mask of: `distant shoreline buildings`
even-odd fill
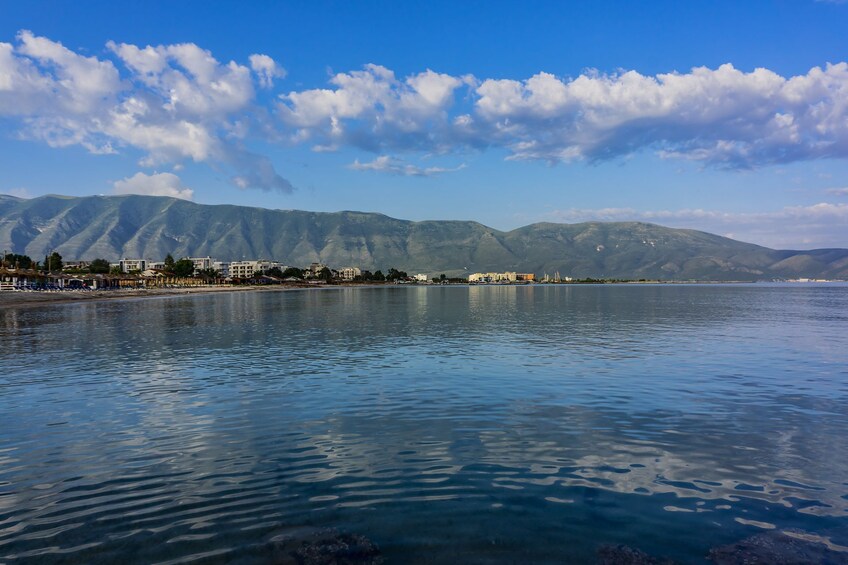
[[[250,279],[258,273],[266,273],[275,269],[283,272],[292,267],[275,261],[265,260],[219,261],[209,256],[205,257],[186,257],[193,263],[196,272],[210,269],[218,272],[222,279]],[[506,272],[473,273],[468,276],[467,282],[480,284],[495,283],[521,283],[536,282],[536,274],[530,273]],[[333,279],[349,282],[360,280],[369,272],[357,267],[344,267],[340,269],[331,269],[326,265],[315,262],[302,270],[306,278],[318,277],[324,269],[329,269]],[[145,273],[164,270],[165,264],[161,262],[153,262],[149,260],[125,258],[113,265],[126,274],[137,272]],[[429,275],[421,273],[409,276],[404,273],[403,282],[431,283]],[[449,279],[443,276],[434,278],[431,282],[441,282]]]
[[[449,277],[444,274],[431,277],[425,273],[410,274],[391,267],[385,274],[378,270],[373,273],[354,265],[335,269],[318,261],[302,268],[287,265],[281,262],[267,259],[244,259],[237,261],[220,261],[210,256],[200,257],[186,257],[176,260],[169,254],[164,261],[126,257],[114,263],[102,259],[63,262],[61,256],[55,252],[41,264],[23,255],[6,254],[0,260],[0,290],[41,288],[54,289],[81,288],[85,289],[199,286],[203,285],[324,284],[386,282],[400,284],[531,284],[614,282],[649,282],[644,279],[637,281],[586,278],[577,280],[569,276],[562,277],[559,272],[537,279],[535,273],[503,272],[475,272],[463,277]],[[809,279],[793,279],[799,283]]]
[[[100,259],[63,262],[60,255],[54,252],[42,265],[24,255],[6,254],[0,257],[0,290],[84,290],[245,285],[287,284],[297,286],[333,284],[381,283],[408,284],[463,284],[480,285],[567,284],[664,282],[660,280],[601,279],[562,277],[558,271],[551,277],[546,272],[540,281],[534,273],[502,272],[471,273],[465,278],[447,276],[443,274],[431,277],[423,273],[411,275],[391,267],[385,275],[379,270],[373,272],[354,266],[333,269],[323,263],[315,262],[304,268],[292,267],[277,261],[263,259],[232,261],[220,261],[210,257],[186,257],[175,261],[170,255],[163,261],[135,258],[124,258],[115,263]],[[824,279],[796,278],[792,279],[774,279],[774,282],[814,283],[821,282],[834,282]]]
[[[379,269],[373,273],[356,266],[333,269],[323,263],[315,262],[304,268],[293,267],[277,261],[262,259],[231,261],[221,261],[211,257],[186,257],[176,260],[169,254],[163,262],[150,259],[125,257],[114,263],[101,259],[63,262],[60,255],[54,253],[42,265],[26,256],[10,254],[0,257],[0,290],[33,289],[62,290],[70,288],[93,289],[237,284],[312,284],[374,282],[440,284],[466,282],[465,279],[449,278],[442,274],[431,279],[426,273],[410,274],[391,267],[385,275]]]
[[[87,289],[238,284],[308,284],[390,282],[394,283],[433,284],[467,283],[472,284],[523,284],[539,282],[554,282],[546,275],[543,281],[537,281],[535,273],[503,272],[471,273],[467,278],[457,277],[451,278],[443,274],[431,277],[425,273],[409,274],[391,267],[385,275],[379,270],[372,273],[355,265],[334,269],[320,262],[314,262],[303,268],[293,267],[277,261],[264,259],[221,261],[210,256],[200,257],[185,257],[175,261],[169,254],[164,261],[140,258],[125,257],[112,264],[102,259],[62,262],[59,254],[54,254],[55,260],[46,268],[24,256],[14,256],[17,260],[23,259],[29,263],[23,270],[18,263],[9,262],[10,256],[0,263],[0,289],[24,289],[39,288],[56,289],[79,288]],[[558,272],[555,280],[560,281]],[[96,264],[100,270],[94,270]]]

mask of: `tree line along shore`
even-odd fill
[[[143,295],[164,295],[182,292],[210,292],[216,290],[281,287],[294,288],[340,285],[348,286],[390,284],[592,284],[629,283],[661,283],[670,281],[639,279],[576,278],[545,275],[540,281],[532,274],[510,273],[474,273],[464,277],[450,277],[443,273],[432,277],[422,274],[411,275],[392,266],[385,274],[380,270],[370,271],[354,267],[334,269],[320,263],[313,263],[307,267],[293,267],[270,261],[245,261],[225,264],[243,266],[249,264],[252,268],[224,274],[215,268],[211,258],[182,258],[176,261],[170,254],[160,263],[124,259],[115,264],[101,258],[88,261],[64,261],[59,252],[53,252],[38,262],[23,254],[6,253],[0,257],[0,291],[23,291],[29,293],[55,293],[67,291],[111,291],[111,297]],[[55,296],[51,298],[18,298],[16,302],[36,300],[58,300]],[[4,302],[9,302],[10,293],[3,292]]]
[[[327,284],[422,283],[466,283],[466,278],[447,277],[444,273],[432,278],[422,274],[411,276],[404,271],[391,267],[384,274],[380,269],[373,272],[353,267],[337,270],[316,262],[305,268],[289,266],[269,261],[235,262],[231,265],[249,264],[252,268],[223,273],[214,267],[211,258],[184,258],[176,260],[169,254],[161,264],[135,260],[125,260],[115,263],[99,258],[89,261],[65,262],[59,253],[54,252],[44,257],[44,262],[38,262],[25,255],[10,253],[0,256],[0,290],[54,291],[59,290],[103,290],[157,288],[188,288],[216,286],[226,287],[267,285],[309,286]]]

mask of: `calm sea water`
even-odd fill
[[[369,538],[389,563],[464,562],[595,562],[599,545],[621,544],[684,562],[704,562],[709,549],[769,530],[797,529],[834,546],[848,546],[848,285],[797,285],[434,287],[338,289],[241,293],[0,309],[0,562],[265,562],[272,544],[325,528]]]

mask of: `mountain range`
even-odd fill
[[[813,278],[848,279],[848,249],[776,250],[694,230],[669,228],[641,222],[592,222],[573,224],[537,223],[509,231],[500,231],[472,221],[405,221],[380,214],[348,211],[327,213],[222,205],[203,205],[175,198],[139,195],[72,197],[49,195],[28,200],[0,194],[0,250],[27,255],[38,260],[55,249],[67,260],[103,258],[114,261],[124,257],[160,260],[170,253],[175,257],[208,255],[221,260],[272,259],[297,267],[320,261],[335,268],[354,266],[370,270],[395,268],[412,273],[460,275],[476,272],[513,271],[576,277],[678,280],[767,280],[777,278]]]

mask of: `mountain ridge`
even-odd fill
[[[450,220],[408,221],[377,213],[355,211],[323,212],[271,209],[228,204],[204,205],[169,197],[130,195],[76,197],[52,195],[29,199],[0,194],[0,248],[38,258],[55,249],[67,260],[128,257],[161,258],[170,253],[176,256],[212,256],[222,260],[269,258],[300,266],[318,261],[335,267],[354,266],[372,270],[394,267],[411,272],[459,274],[474,272],[515,271],[578,277],[678,280],[754,280],[803,277],[848,279],[848,249],[776,250],[696,230],[671,228],[643,222],[585,222],[576,224],[536,223],[504,232],[474,221]]]

